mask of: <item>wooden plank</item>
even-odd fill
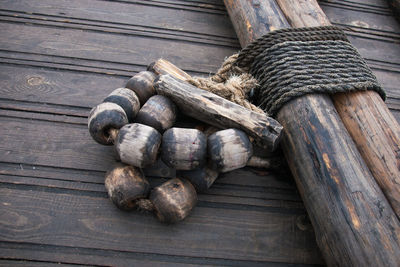
[[[5,242],[0,244],[0,256],[9,260],[0,260],[0,266],[47,266],[46,264],[50,264],[49,266],[72,266],[133,266],[193,266],[195,261],[198,264],[207,264],[211,260],[193,258],[160,256],[156,254],[130,253],[121,251],[109,250],[91,249],[79,247],[74,248],[62,246],[39,245],[26,243],[19,243]]]
[[[92,249],[77,247],[74,248],[62,246],[38,245],[26,243],[13,243],[5,242],[0,244],[0,257],[6,257],[9,259],[19,259],[26,262],[41,261],[76,264],[82,264],[86,266],[150,266],[196,266],[200,265],[205,266],[236,266],[238,267],[246,265],[251,266],[288,266],[288,263],[245,261],[241,261],[207,258],[187,257],[183,257],[164,255],[147,253],[134,253],[123,251]],[[295,264],[300,267],[310,266],[306,264]]]
[[[90,20],[82,18],[78,18],[62,17],[44,14],[33,14],[15,11],[5,11],[0,9],[1,20],[4,22],[25,23],[33,25],[38,25],[50,27],[60,27],[65,28],[114,34],[128,35],[133,37],[138,36],[152,37],[164,39],[186,41],[190,42],[226,46],[238,46],[237,40],[233,38],[202,34],[190,32],[184,32],[158,28],[147,28],[144,26],[95,20]]]
[[[208,72],[215,71],[216,67],[220,65],[224,58],[234,53],[236,49],[215,46],[203,44],[197,44],[185,42],[179,42],[171,40],[157,39],[137,36],[136,38],[132,38],[122,35],[115,35],[97,32],[88,32],[69,29],[31,26],[7,23],[1,23],[1,29],[2,35],[5,35],[9,38],[0,40],[0,46],[3,50],[21,52],[28,51],[32,53],[47,55],[55,55],[67,57],[75,57],[80,59],[99,60],[128,64],[132,63],[146,65],[159,58],[166,58],[178,63],[185,69],[189,70],[193,69],[193,62],[196,62],[196,71]],[[42,36],[45,31],[45,38]],[[180,54],[175,52],[180,50]]]
[[[391,15],[389,8],[388,8],[386,3],[382,3],[382,1],[375,1],[375,3],[370,2],[368,3],[362,3],[359,1],[343,0],[345,1],[329,0],[321,0],[321,2],[325,5],[340,7],[341,9],[348,10],[352,10],[357,11],[363,13],[367,13],[381,15]]]
[[[45,112],[54,114],[87,117],[91,107],[102,101],[113,89],[124,86],[128,78],[118,77],[108,75],[86,74],[27,67],[19,67],[4,65],[0,65],[0,95],[1,93],[0,106],[4,109],[10,109],[24,111]],[[374,72],[386,90],[389,97],[393,97],[400,98],[400,93],[396,86],[400,83],[400,75],[393,72],[388,72],[376,70]],[[390,101],[390,108],[394,104]],[[17,71],[20,75],[14,75]],[[8,100],[9,99],[14,99],[18,101]]]
[[[0,266],[32,266],[32,267],[36,266],[41,267],[41,266],[46,267],[65,267],[82,266],[87,266],[78,264],[77,265],[73,264],[68,264],[57,262],[53,262],[41,261],[37,262],[35,261],[15,260],[4,260],[0,259]]]
[[[361,55],[368,60],[369,59],[377,60],[391,63],[399,68],[400,64],[400,49],[397,43],[392,43],[373,40],[361,37],[354,36],[350,36],[349,39],[351,42],[358,50]]]
[[[4,141],[10,144],[0,148],[2,156],[0,160],[11,164],[2,163],[0,173],[5,175],[1,181],[16,184],[29,184],[42,186],[47,183],[53,187],[101,192],[105,172],[111,168],[115,162],[113,158],[112,148],[99,145],[92,141],[85,126],[77,126],[64,123],[60,123],[0,117],[1,123],[9,128],[9,131],[0,131]],[[270,174],[266,177],[253,174],[248,171],[239,170],[222,176],[216,183],[215,187],[208,194],[221,196],[215,201],[226,202],[222,196],[246,198],[257,198],[261,200],[277,200],[300,201],[293,186],[279,176]],[[263,201],[244,199],[247,204],[255,204],[260,206],[271,205]],[[35,178],[51,179],[47,181],[34,180]],[[284,207],[283,203],[277,203],[278,207]],[[152,178],[159,184],[162,180]],[[232,199],[234,202],[240,204],[240,201]],[[71,180],[78,183],[71,183]]]
[[[223,10],[217,14],[209,12],[200,12],[188,8],[183,12],[184,6],[179,2],[179,8],[170,8],[166,5],[148,5],[137,2],[135,3],[130,3],[122,1],[113,1],[106,3],[102,1],[92,1],[88,0],[80,1],[75,0],[71,1],[61,0],[55,6],[52,1],[47,0],[43,1],[18,1],[6,0],[1,3],[0,8],[9,11],[16,11],[27,14],[31,13],[36,14],[43,14],[57,18],[70,19],[78,18],[93,22],[108,22],[112,23],[116,26],[120,25],[141,26],[145,32],[155,30],[175,32],[176,35],[194,34],[202,35],[217,39],[223,37],[235,40],[236,38],[235,32],[231,29],[229,18],[224,15],[226,11]]]
[[[261,187],[256,188],[241,184],[236,186],[231,184],[217,182],[213,187],[203,194],[198,195],[199,205],[206,205],[211,208],[216,208],[227,207],[230,209],[240,209],[244,207],[250,210],[273,211],[280,213],[300,214],[304,214],[304,207],[297,192],[293,187],[292,191],[279,188]],[[104,172],[92,181],[87,182],[69,180],[67,171],[64,177],[59,178],[49,177],[44,178],[40,177],[14,174],[0,174],[0,182],[4,184],[15,186],[28,187],[35,190],[51,192],[60,192],[65,193],[99,197],[107,197],[107,193],[104,186]],[[148,177],[152,188],[168,180],[164,178]],[[233,172],[227,175],[231,180],[240,180],[238,174]],[[269,185],[268,179],[274,180],[273,176],[268,177],[263,177],[265,181],[264,186]],[[254,178],[261,180],[262,177],[253,177]]]
[[[87,116],[91,108],[102,101],[110,92],[119,87],[123,87],[129,78],[122,78],[105,75],[88,74],[57,71],[26,67],[19,67],[0,65],[0,97],[9,99],[63,105],[65,108],[82,107],[86,109],[78,109],[73,115]],[[68,111],[63,111],[64,114],[68,114]],[[19,76],[14,74],[19,72]]]
[[[399,29],[400,25],[396,21],[387,8],[386,10],[387,14],[374,14],[363,12],[363,8],[366,7],[361,7],[355,10],[348,9],[344,9],[340,3],[337,5],[329,5],[329,2],[325,1],[319,1],[320,5],[324,12],[329,18],[332,23],[336,23],[355,26],[370,29],[374,29],[379,30],[383,32],[387,32],[400,33]],[[373,0],[374,4],[381,6],[386,4],[386,0],[377,1]]]
[[[2,188],[0,193],[2,215],[1,220],[3,225],[0,236],[3,241],[14,242],[26,242],[38,244],[113,250],[120,250],[139,253],[152,253],[181,256],[253,261],[265,261],[299,263],[321,263],[310,230],[300,231],[296,229],[297,216],[292,215],[253,211],[224,209],[224,212],[206,207],[196,207],[191,215],[183,223],[167,226],[159,223],[153,216],[141,214],[136,212],[128,213],[116,209],[107,199],[101,198]]]
[[[269,172],[255,172],[248,168],[244,169],[239,169],[232,172],[221,174],[211,189],[210,194],[227,195],[233,195],[243,197],[257,197],[267,199],[269,194],[272,194],[270,198],[283,200],[300,201],[298,193],[290,176],[279,175]],[[90,186],[90,190],[100,192],[104,191],[103,185],[105,172],[103,171],[75,169],[69,169],[61,167],[53,167],[38,165],[36,161],[30,164],[26,163],[10,163],[0,162],[0,174],[7,178],[7,183],[13,183],[13,177],[19,176],[36,179],[53,180],[64,182],[75,182],[84,189]],[[155,180],[164,181],[160,178],[152,178],[150,182],[153,183]]]

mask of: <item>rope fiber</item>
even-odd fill
[[[331,94],[364,90],[375,90],[385,101],[385,93],[372,72],[358,52],[350,43],[342,30],[334,26],[323,26],[319,27],[295,28],[278,30],[265,35],[250,44],[239,52],[226,59],[215,75],[208,78],[194,78],[188,82],[198,87],[212,92],[247,108],[259,112],[265,112],[270,115],[274,116],[284,104],[295,98],[312,93],[324,93]],[[250,98],[251,102],[246,99]]]

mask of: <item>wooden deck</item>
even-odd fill
[[[218,0],[122,0],[114,1],[92,0],[35,0],[25,1],[3,0],[0,4],[0,122],[0,266],[80,266],[169,266],[191,265],[267,266],[323,264],[304,207],[290,175],[276,174],[247,168],[222,175],[208,193],[199,195],[199,204],[184,222],[169,226],[161,224],[150,214],[121,212],[108,200],[103,183],[105,173],[114,163],[112,148],[99,145],[92,140],[87,129],[87,116],[90,108],[100,102],[113,89],[123,86],[132,75],[146,68],[147,64],[161,57],[165,58],[194,75],[206,75],[216,70],[224,58],[241,48],[222,2]],[[344,27],[352,42],[360,51],[387,91],[387,104],[400,122],[400,26],[389,10],[385,0],[324,0],[319,3],[333,23]],[[164,180],[152,177],[152,183],[157,184]]]

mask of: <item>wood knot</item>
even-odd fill
[[[313,229],[310,221],[307,215],[301,215],[296,218],[296,226],[302,231],[309,231]]]
[[[40,85],[44,83],[44,78],[39,76],[33,76],[35,77],[31,77],[27,79],[27,83],[31,86],[36,86]]]

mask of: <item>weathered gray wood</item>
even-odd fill
[[[251,143],[247,136],[244,132],[237,129],[228,129],[224,130],[218,131],[209,136],[207,140],[208,146],[208,155],[210,162],[211,166],[215,169],[221,172],[226,172],[241,168],[245,166],[249,160],[253,153],[253,148]]]
[[[160,223],[151,214],[147,215],[139,212],[120,212],[106,197],[90,196],[53,192],[9,189],[2,187],[0,191],[2,227],[0,233],[1,240],[10,243],[27,244],[38,244],[97,249],[130,253],[145,253],[170,256],[196,258],[236,260],[247,262],[261,262],[266,265],[268,262],[321,264],[321,260],[317,252],[315,243],[312,237],[312,230],[300,230],[296,225],[297,218],[304,215],[303,213],[294,214],[277,212],[273,208],[269,211],[260,211],[243,208],[229,208],[222,201],[220,208],[210,207],[210,202],[206,200],[195,208],[190,216],[180,224],[166,226]],[[260,251],[259,247],[269,247],[268,251]],[[214,247],[218,243],[218,248]]]
[[[118,105],[123,108],[127,117],[129,122],[132,122],[139,110],[140,106],[139,98],[138,97],[135,92],[129,89],[125,88],[118,88],[111,92],[103,101],[104,102],[110,103],[114,103]]]
[[[320,95],[309,95],[295,99],[288,103],[278,112],[277,119],[284,127],[284,137],[282,141],[282,147],[307,209],[315,231],[317,240],[325,259],[329,265],[349,266],[392,266],[400,263],[400,238],[399,234],[400,224],[396,216],[364,162],[335,109],[333,104],[328,96]],[[265,18],[280,16],[283,22],[276,28],[283,28],[290,27],[282,13],[269,8],[267,2],[271,3],[276,1],[264,1],[262,5],[243,0],[234,1],[226,0],[226,5],[231,16],[232,22],[248,29],[245,33],[239,34],[239,38],[245,40],[240,43],[246,43],[269,32],[271,27]],[[317,12],[311,11],[302,13],[302,7],[311,1],[292,1],[292,11],[301,13],[297,19],[301,21],[320,16]],[[265,27],[253,34],[251,27],[266,23]],[[247,16],[248,11],[243,6],[252,10],[258,16]],[[247,18],[242,21],[239,17]]]
[[[213,169],[206,165],[200,168],[194,170],[184,171],[178,171],[177,173],[178,177],[186,179],[190,181],[195,188],[198,193],[203,193],[207,191],[212,185],[218,177],[219,176],[219,172]]]
[[[162,133],[173,126],[176,120],[177,114],[177,109],[175,104],[168,98],[164,96],[158,95],[154,95],[148,99],[139,111],[134,121],[155,128],[158,132]]]
[[[181,128],[173,127],[165,132],[162,137],[161,154],[161,159],[169,166],[178,170],[192,170],[203,166],[206,161],[207,149],[207,138],[202,132],[196,129]]]
[[[156,76],[153,72],[145,71],[141,71],[133,76],[132,78],[128,80],[125,87],[130,89],[135,92],[135,93],[138,97],[140,101],[140,105],[143,106],[149,98],[155,94],[155,90],[153,86],[153,83],[156,77]]]
[[[124,110],[121,106],[114,103],[105,102],[98,105],[93,108],[90,113],[88,119],[88,129],[90,134],[95,141],[101,144],[106,145],[112,145],[114,142],[114,138],[110,138],[110,129],[119,129],[128,123],[128,119],[126,114]]]
[[[195,189],[191,183],[188,180],[175,178],[167,181],[159,186],[154,188],[151,193],[149,197],[150,200],[154,206],[154,211],[157,217],[161,222],[166,223],[176,223],[185,219],[189,215],[191,211],[195,206],[197,202],[197,194]]]
[[[114,141],[116,149],[121,161],[127,164],[135,166],[140,168],[147,167],[155,163],[157,158],[158,150],[161,143],[161,134],[153,128],[149,126],[137,123],[128,124],[121,128],[116,139]]]
[[[272,169],[278,170],[279,169],[284,165],[283,163],[284,159],[280,157],[273,156],[269,157],[264,157],[252,156],[247,163],[247,165],[246,166],[259,168]]]
[[[280,140],[282,128],[278,122],[264,114],[256,113],[216,95],[193,86],[169,75],[161,75],[158,79],[155,85],[157,93],[169,97],[180,109],[184,113],[197,119],[218,127],[233,128],[237,128],[242,130],[255,139],[258,144],[270,150],[274,150],[277,146]]]
[[[107,190],[108,195],[113,203],[119,208],[126,210],[133,210],[136,206],[136,200],[147,197],[150,191],[150,184],[144,176],[142,170],[136,167],[131,166],[123,164],[116,164],[111,170],[106,173],[105,178],[105,186]]]

